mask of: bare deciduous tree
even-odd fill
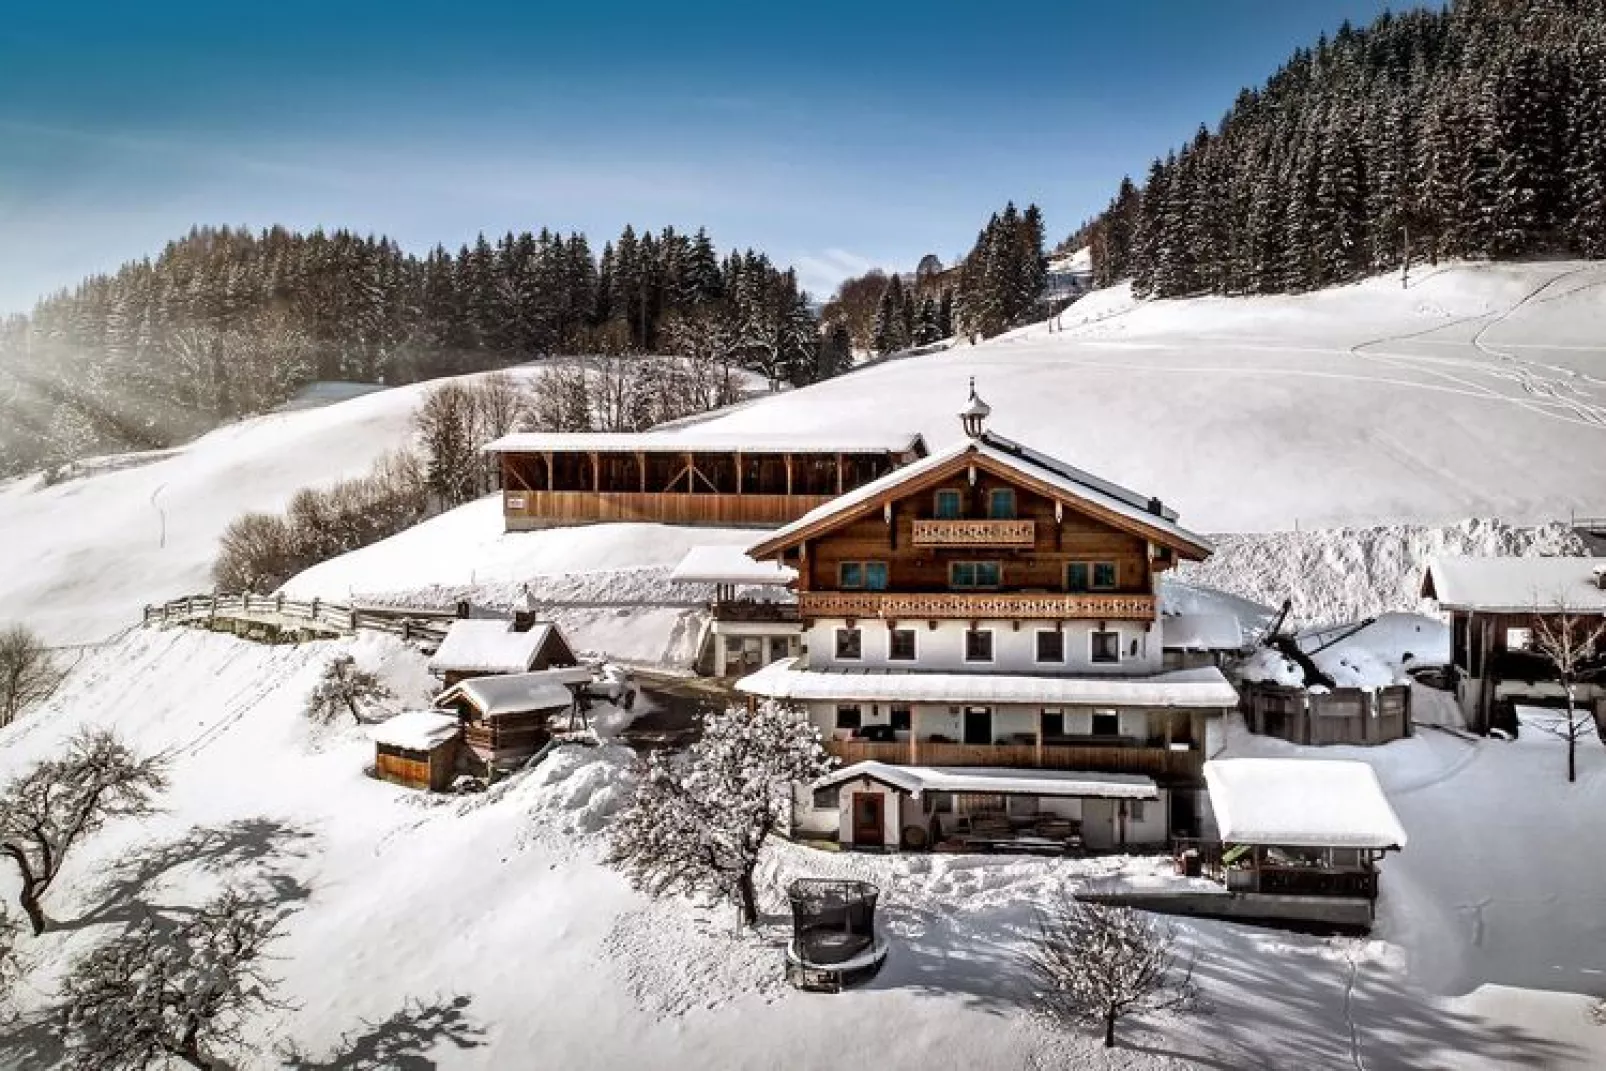
[[[1576,782],[1576,759],[1578,742],[1596,732],[1592,711],[1578,706],[1577,687],[1589,671],[1601,672],[1599,664],[1606,648],[1606,616],[1598,619],[1582,617],[1570,611],[1563,598],[1557,598],[1554,608],[1536,609],[1533,615],[1533,648],[1554,667],[1566,698],[1565,719],[1549,729],[1567,742],[1568,783]]]
[[[175,927],[150,919],[73,962],[64,983],[61,1013],[75,1066],[86,1071],[144,1068],[173,1058],[204,1071],[215,1066],[215,1051],[239,1046],[245,1018],[259,1008],[285,1007],[270,995],[276,983],[265,971],[265,949],[279,935],[282,916],[232,890],[209,902]]]
[[[744,925],[757,922],[757,893],[753,876],[766,838],[790,822],[791,786],[816,780],[830,768],[816,729],[791,708],[772,701],[761,704],[753,714],[737,704],[705,718],[702,738],[679,756],[654,751],[645,764],[632,799],[615,824],[610,857],[638,887],[655,895],[706,893],[736,902]]]
[[[10,782],[0,793],[0,856],[13,861],[22,882],[18,900],[36,937],[51,926],[41,903],[76,844],[115,818],[151,814],[156,796],[167,787],[163,761],[138,756],[107,729],[86,729],[71,738],[62,757],[45,760]]]
[[[25,708],[45,698],[53,691],[60,679],[60,674],[49,650],[38,636],[21,624],[0,629],[0,727],[10,724]]]
[[[349,713],[357,725],[367,722],[366,709],[394,698],[394,694],[374,673],[361,669],[350,655],[334,658],[326,667],[318,683],[309,695],[306,709],[308,717],[325,724],[331,723],[344,713]]]
[[[1102,1023],[1105,1047],[1114,1047],[1116,1024],[1127,1014],[1188,1007],[1194,997],[1191,961],[1178,960],[1174,928],[1126,907],[1082,902],[1063,890],[1057,901],[1040,914],[1038,935],[1029,957],[1041,987],[1039,996],[1044,1009],[1053,1019],[1067,1024]]]

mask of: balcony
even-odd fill
[[[827,739],[826,750],[844,765],[870,760],[891,764],[961,767],[970,766],[1138,774],[1165,780],[1195,781],[1202,776],[1202,753],[1197,750],[1175,751],[1161,747],[1094,745],[1033,744],[975,745],[933,742],[929,740],[886,742]]]
[[[1021,520],[924,520],[918,519],[913,522],[912,543],[921,547],[982,548],[1032,548],[1036,542],[1035,522],[1029,519]]]
[[[769,601],[750,599],[717,600],[710,605],[714,620],[724,622],[779,623],[794,624],[799,622],[798,605],[794,602]]]
[[[1078,594],[1043,592],[848,592],[824,591],[799,593],[799,607],[804,618],[876,618],[906,620],[936,619],[1053,620],[1085,619],[1106,620],[1153,620],[1156,615],[1155,597],[1150,594]]]

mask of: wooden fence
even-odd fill
[[[197,594],[143,607],[143,625],[150,626],[212,622],[236,622],[280,633],[311,632],[351,633],[363,629],[387,632],[408,640],[442,640],[449,625],[442,611],[430,609],[359,607],[316,599],[302,601],[279,595],[237,594]]]
[[[1304,689],[1246,681],[1240,689],[1242,707],[1249,730],[1303,745],[1375,745],[1411,736],[1411,695],[1409,686],[1397,685],[1379,689],[1341,688],[1325,693],[1311,693]]]

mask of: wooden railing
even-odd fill
[[[219,618],[246,620],[292,626],[299,622],[343,633],[366,629],[388,632],[406,639],[442,640],[449,625],[439,611],[376,607],[358,607],[316,599],[305,601],[287,598],[282,595],[260,595],[239,593],[193,595],[143,607],[143,622],[146,626],[187,623]]]
[[[918,546],[967,547],[1033,547],[1036,538],[1035,521],[1028,519],[928,520],[918,519],[913,522],[912,543]]]
[[[786,602],[738,599],[714,602],[711,607],[715,620],[733,622],[764,622],[795,623],[799,621],[798,605],[794,602]]]
[[[820,591],[799,593],[799,606],[804,617],[810,618],[963,619],[1039,619],[1152,620],[1157,608],[1153,594],[1085,594],[1006,592],[945,592],[929,593]]]
[[[1175,751],[1160,747],[1075,746],[1054,744],[974,745],[935,742],[928,740],[891,742],[828,740],[825,748],[845,766],[862,761],[934,766],[976,766],[1138,774],[1175,780],[1194,780],[1202,776],[1202,755],[1198,750]]]

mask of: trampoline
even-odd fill
[[[875,909],[880,890],[865,882],[821,879],[798,879],[788,889],[793,914],[794,934],[788,949],[788,974],[794,985],[808,990],[833,991],[868,980],[878,972],[886,956],[886,945],[875,932]]]

